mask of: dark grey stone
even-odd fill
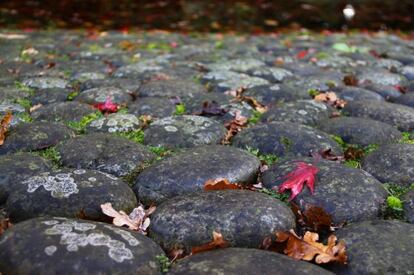
[[[191,247],[199,246],[211,241],[213,231],[221,233],[224,239],[229,241],[231,246],[240,247],[258,248],[266,237],[271,235],[276,231],[286,231],[295,227],[295,219],[293,213],[283,202],[262,193],[244,190],[225,190],[221,191],[211,191],[176,197],[169,200],[158,206],[151,218],[150,236],[167,251],[177,248],[183,248],[186,252],[191,252]]]
[[[309,205],[315,205],[321,207],[331,215],[334,223],[350,222],[359,221],[370,219],[376,219],[380,215],[381,207],[385,200],[387,194],[381,183],[365,171],[349,167],[329,161],[320,161],[316,163],[305,159],[305,163],[311,163],[319,169],[316,179],[315,186],[315,191],[313,195],[305,185],[303,191],[293,200],[303,211]],[[266,188],[278,186],[286,180],[284,177],[296,168],[297,159],[288,159],[273,165],[262,174],[263,184]]]
[[[0,239],[0,268],[4,274],[122,274],[139,274],[144,275],[161,274],[156,255],[165,255],[160,247],[148,238],[138,233],[103,223],[58,217],[54,218],[44,218],[33,219],[19,223],[2,235]]]
[[[391,73],[386,70],[378,69],[366,69],[361,71],[358,75],[358,81],[362,84],[366,83],[370,83],[387,86],[393,86],[398,85],[403,86],[404,82],[406,81],[405,77],[400,75]]]
[[[36,90],[32,96],[30,98],[32,105],[42,104],[43,105],[55,103],[62,102],[66,101],[70,93],[70,89],[54,88],[50,88],[46,89]]]
[[[240,148],[245,148],[249,147],[254,149],[258,149],[261,154],[274,154],[278,156],[308,156],[313,152],[318,152],[321,150],[331,149],[333,153],[338,155],[342,154],[342,150],[338,144],[327,134],[321,131],[308,126],[289,122],[273,122],[265,124],[259,124],[249,128],[245,129],[235,136],[232,141],[233,145]]]
[[[116,176],[124,176],[130,173],[137,167],[155,158],[155,155],[142,145],[128,140],[124,138],[115,136],[110,134],[97,133],[85,135],[70,139],[61,143],[56,146],[56,150],[61,154],[61,161],[64,166],[75,168],[93,169],[112,174]]]
[[[406,93],[395,99],[392,101],[395,103],[408,106],[414,108],[414,93]]]
[[[333,274],[328,271],[320,267],[304,261],[298,261],[284,255],[277,253],[255,249],[239,248],[229,248],[225,249],[220,249],[203,253],[196,254],[178,261],[173,265],[168,274],[175,275],[183,275],[187,274],[202,275],[240,274],[253,275],[257,274],[270,275],[283,275],[288,274],[292,275],[323,274]]]
[[[264,105],[273,105],[279,102],[295,101],[302,99],[308,99],[311,97],[307,91],[297,90],[283,84],[274,84],[272,85],[265,85],[253,87],[244,91],[243,95],[252,97],[257,100]]]
[[[414,144],[388,144],[380,147],[376,150],[365,157],[362,162],[362,168],[384,183],[394,183],[403,186],[408,186],[413,183],[414,173]]]
[[[414,270],[414,225],[395,220],[379,220],[377,221],[366,221],[359,223],[352,224],[341,229],[336,232],[337,237],[344,240],[346,244],[346,250],[348,257],[348,266],[338,267],[333,269],[335,273],[340,274],[412,274]]]
[[[2,156],[0,158],[0,204],[3,204],[7,198],[10,191],[12,190],[15,183],[29,177],[41,172],[45,172],[51,170],[51,164],[42,158],[29,153],[20,152],[15,154]]]
[[[0,148],[0,155],[13,153],[19,151],[28,151],[44,149],[55,145],[59,142],[63,140],[74,136],[73,131],[64,125],[59,123],[51,122],[35,122],[31,123],[22,123],[11,130],[4,143]]]
[[[144,143],[148,145],[157,146],[163,146],[167,148],[187,148],[211,144],[219,144],[221,140],[225,137],[227,130],[222,124],[210,118],[199,116],[185,115],[166,117],[158,120],[150,124],[148,128],[144,132]]]
[[[55,77],[50,77],[44,76],[46,77],[35,77],[24,79],[22,82],[25,86],[36,89],[45,89],[58,88],[63,89],[68,87],[69,85],[68,81],[64,79]]]
[[[6,208],[12,222],[17,222],[28,219],[41,216],[60,216],[72,218],[84,218],[94,220],[106,220],[108,217],[102,213],[100,205],[108,202],[112,203],[113,207],[118,210],[122,210],[128,213],[137,205],[137,200],[133,192],[127,184],[121,180],[111,175],[99,171],[79,169],[65,169],[52,172],[43,172],[20,181],[15,181],[6,203]]]
[[[271,122],[276,121],[289,122],[303,124],[312,126],[317,125],[320,121],[328,119],[333,110],[325,104],[311,100],[300,100],[291,102],[283,103],[270,108],[267,112],[263,114],[262,119],[263,122]]]
[[[256,157],[247,152],[228,146],[209,145],[190,149],[172,156],[161,161],[144,170],[136,179],[133,188],[139,200],[147,204],[154,202],[159,203],[167,199],[178,195],[198,192],[202,190],[205,182],[209,179],[222,178],[227,178],[230,182],[247,183],[255,183],[260,163]]]
[[[187,97],[191,97],[195,94],[206,92],[206,89],[202,85],[186,80],[162,80],[158,81],[151,81],[142,85],[141,86],[138,91],[138,97],[178,97],[182,98]]]
[[[346,101],[352,101],[369,100],[384,101],[385,99],[379,94],[370,90],[364,89],[364,88],[348,86],[342,86],[344,87],[339,87],[335,89],[334,90],[338,97]]]
[[[403,200],[403,206],[405,215],[409,223],[410,223],[414,224],[414,190],[412,189],[406,194],[404,196],[402,200]]]
[[[382,144],[395,142],[402,138],[401,133],[397,129],[390,125],[375,120],[355,117],[338,117],[320,122],[319,129],[325,132],[341,137],[344,142],[351,144],[355,144],[363,146],[367,146],[371,144]]]
[[[137,100],[131,103],[128,107],[128,112],[137,116],[146,115],[150,115],[155,118],[161,118],[170,116],[174,114],[176,109],[175,105],[170,99],[161,97],[146,97],[144,98],[137,98]]]
[[[89,104],[94,104],[103,103],[109,98],[114,103],[120,105],[126,105],[132,101],[133,99],[132,95],[127,91],[116,87],[110,86],[112,87],[102,87],[94,88],[87,90],[83,91],[77,96],[76,96],[74,100],[77,101]]]
[[[348,102],[343,110],[347,114],[351,116],[368,118],[380,121],[391,125],[397,128],[401,131],[409,131],[414,130],[414,108],[398,104],[385,102],[373,101],[352,101]]]
[[[79,121],[85,116],[92,113],[98,111],[90,105],[78,102],[61,102],[59,103],[54,103],[42,106],[31,113],[32,118],[35,120],[50,121]]]

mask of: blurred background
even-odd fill
[[[414,26],[414,0],[288,0],[270,1],[266,0],[234,1],[217,0],[201,1],[172,0],[152,1],[125,0],[0,0],[0,28],[72,28],[121,29],[159,29],[188,32],[196,31],[219,32],[227,31],[244,32],[270,32],[282,28],[338,29],[349,28],[362,28],[371,30],[390,29],[412,30]]]

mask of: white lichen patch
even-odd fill
[[[31,177],[21,183],[27,185],[27,192],[31,193],[35,192],[38,188],[42,186],[46,191],[50,191],[52,197],[57,198],[67,198],[73,194],[78,194],[79,190],[71,173],[59,173],[52,177],[47,171],[39,176],[35,176]]]
[[[45,247],[44,252],[49,256],[51,256],[57,251],[57,247],[53,245]]]
[[[130,114],[123,114],[115,113],[109,115],[106,117],[95,120],[91,122],[90,127],[98,129],[107,128],[108,132],[126,132],[135,130],[140,127],[140,122],[138,118],[134,115]]]
[[[163,128],[168,132],[176,132],[178,131],[177,127],[170,125],[168,125]]]
[[[134,258],[132,251],[126,247],[126,243],[112,238],[107,234],[103,233],[102,230],[96,230],[96,225],[91,223],[73,221],[69,220],[64,220],[60,223],[54,224],[53,226],[45,230],[45,235],[60,235],[60,244],[66,246],[66,251],[73,252],[79,251],[80,248],[88,246],[104,246],[108,248],[108,256],[113,260],[121,264],[125,260],[130,260]],[[106,228],[121,236],[131,246],[138,246],[140,243],[132,234],[123,230],[115,228],[105,225]],[[46,254],[51,255],[57,250],[57,247],[48,246],[44,249]],[[92,233],[87,231],[95,230]]]
[[[77,175],[81,175],[86,173],[86,170],[84,169],[77,169],[72,172]]]

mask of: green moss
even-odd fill
[[[261,154],[258,149],[250,148],[252,147],[247,146],[246,149],[247,151],[257,157],[260,161],[266,163],[264,164],[270,165],[277,162],[280,158],[276,155],[272,154]]]
[[[225,49],[226,48],[224,43],[222,42],[224,41],[216,41],[215,44],[215,48],[218,49]]]
[[[26,109],[27,110],[29,110],[32,106],[31,101],[27,99],[21,98],[19,98],[15,100],[15,104],[16,103],[20,105]]]
[[[72,128],[74,130],[79,134],[83,134],[84,133],[86,128],[91,122],[95,120],[103,117],[103,114],[99,111],[92,113],[87,115],[83,117],[78,121],[71,121],[66,123],[68,127]]]
[[[23,122],[30,123],[33,121],[32,117],[26,112],[21,112],[23,113],[19,113],[15,114],[16,117],[21,119]]]
[[[79,92],[77,91],[73,91],[69,93],[67,97],[67,100],[72,101],[75,97],[79,95]]]
[[[153,51],[158,50],[167,51],[171,51],[172,49],[172,47],[167,43],[149,42],[149,43],[142,45],[141,48],[146,50]]]
[[[168,272],[171,265],[171,263],[168,257],[164,255],[157,255],[156,258],[158,262],[160,269],[162,273],[166,273]]]
[[[328,58],[329,58],[329,54],[325,52],[318,52],[315,56],[317,59],[322,60]]]
[[[254,111],[252,115],[248,120],[248,123],[253,124],[254,124],[260,121],[263,114],[261,113],[262,112]]]
[[[336,142],[344,149],[346,149],[347,145],[340,136],[334,135],[330,135],[332,139]]]
[[[287,204],[288,204],[288,201],[289,195],[285,193],[280,193],[274,190],[265,188],[264,188],[256,190],[259,191],[257,192],[263,193],[279,200]]]
[[[39,156],[48,160],[52,163],[55,168],[58,168],[62,167],[61,159],[61,155],[60,154],[56,149],[55,147],[51,147],[41,150],[32,152]]]
[[[403,207],[403,202],[402,198],[405,194],[411,190],[414,190],[414,182],[411,186],[407,187],[404,187],[396,184],[386,183],[387,184],[383,184],[383,186],[387,192],[388,196],[386,202],[386,207],[384,213],[385,218],[392,219],[396,219],[405,220],[406,218],[404,214]]]
[[[118,109],[117,113],[124,114],[128,114],[128,108],[126,107],[120,107],[122,108]]]
[[[320,91],[319,91],[315,89],[309,89],[308,92],[309,95],[313,98],[320,94]]]
[[[142,144],[144,141],[144,132],[141,130],[134,130],[136,131],[122,132],[118,132],[113,134],[126,138],[128,138],[127,139],[137,143]]]
[[[352,168],[360,169],[361,167],[361,162],[357,160],[347,160],[344,162],[344,166],[345,165]]]
[[[365,155],[369,154],[378,149],[379,145],[377,144],[371,144],[363,148],[364,153]]]
[[[283,136],[280,138],[280,142],[284,145],[286,151],[288,151],[292,148],[291,147],[293,144],[292,140],[291,140],[288,138]]]
[[[399,143],[410,144],[414,144],[414,139],[411,138],[411,134],[408,132],[404,132],[402,133],[402,137],[399,141]]]
[[[16,89],[17,89],[26,93],[31,96],[35,95],[34,94],[34,89],[31,88],[25,85],[21,82],[20,81],[16,81],[14,82]]]
[[[167,147],[161,146],[148,146],[149,150],[158,156],[157,157],[158,160],[164,158],[166,156],[170,155],[172,152],[172,150],[165,148]]]
[[[175,113],[173,114],[177,115],[181,115],[185,113],[186,112],[186,108],[184,104],[177,104],[175,107]]]

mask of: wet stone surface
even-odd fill
[[[151,81],[145,84],[141,85],[138,91],[138,97],[179,97],[181,98],[190,97],[194,94],[202,93],[206,91],[203,86],[190,81],[184,80],[162,80],[158,81]]]
[[[201,192],[197,194],[175,197],[160,205],[152,217],[152,223],[150,231],[150,236],[165,249],[168,251],[174,248],[182,248],[190,252],[192,247],[199,246],[211,240],[213,231],[220,232],[226,240],[230,241],[230,246],[256,248],[260,246],[264,238],[279,230],[284,231],[294,227],[295,221],[292,211],[281,201],[261,193],[242,190],[227,190],[223,191],[217,191]]]
[[[316,206],[321,207],[331,215],[333,222],[337,223],[361,221],[379,218],[381,207],[385,200],[387,194],[381,183],[365,171],[358,169],[352,168],[339,164],[327,161],[321,161],[316,164],[319,169],[316,180],[314,194],[305,186],[303,190],[293,201],[303,210],[308,206]],[[280,185],[285,180],[282,178],[295,168],[298,160],[285,160],[273,165],[263,173],[263,185],[268,188]],[[306,163],[313,163],[311,159],[305,160]]]
[[[114,208],[122,210],[129,213],[136,205],[137,201],[135,195],[126,183],[111,175],[99,171],[79,169],[64,169],[51,172],[43,172],[27,178],[23,180],[15,182],[7,200],[6,207],[12,221],[17,222],[28,219],[41,216],[60,216],[72,218],[83,218],[95,220],[104,220],[105,216],[100,209],[100,205],[107,202],[111,202]]]
[[[11,130],[6,141],[0,148],[0,155],[13,153],[19,151],[24,151],[41,150],[56,145],[60,141],[67,139],[74,136],[73,131],[64,125],[59,123],[45,122],[34,122],[32,123],[24,123],[20,124]]]
[[[115,136],[110,134],[97,133],[95,134],[90,134],[70,139],[57,145],[56,149],[59,153],[61,157],[61,161],[64,166],[81,169],[93,169],[108,173],[117,176],[125,176],[133,171],[137,167],[155,158],[155,155],[142,145],[128,140],[124,138]]]
[[[144,132],[144,143],[148,145],[157,146],[163,146],[167,148],[187,148],[211,144],[219,144],[221,140],[225,137],[227,130],[218,122],[212,119],[206,117],[185,115],[178,116],[166,117],[153,122]]]
[[[315,265],[301,261],[294,260],[286,256],[276,253],[256,249],[236,248],[227,248],[193,255],[182,260],[176,262],[170,270],[169,274],[181,275],[193,273],[203,275],[235,274],[239,273],[248,274],[264,274],[268,275],[275,274],[290,274],[294,275],[307,274],[333,274],[328,271]]]
[[[207,179],[226,178],[231,182],[246,183],[255,183],[260,163],[256,157],[245,151],[227,146],[217,146],[211,145],[190,149],[163,160],[151,166],[142,172],[136,179],[133,188],[139,200],[149,205],[152,202],[159,203],[169,198],[179,195],[192,193],[201,191]]]
[[[408,222],[414,224],[414,190],[410,190],[403,198],[403,204],[404,212],[406,216]]]
[[[414,245],[414,225],[395,220],[381,220],[377,221],[366,221],[359,223],[352,224],[336,232],[339,239],[343,239],[347,245],[348,260],[349,264],[344,268],[338,268],[333,271],[343,274],[409,274],[413,272],[414,268],[414,263],[412,260],[414,257],[414,251],[412,248]]]
[[[318,152],[321,150],[331,149],[335,154],[339,154],[343,151],[338,144],[327,134],[314,128],[296,123],[284,122],[274,122],[266,124],[260,124],[244,130],[232,139],[232,143],[234,146],[245,149],[249,147],[254,149],[258,149],[261,154],[273,154],[279,156],[308,156],[313,152]]]
[[[160,247],[148,238],[140,234],[124,229],[110,225],[96,222],[73,219],[46,217],[30,220],[20,223],[0,237],[0,269],[7,274],[17,273],[24,274],[32,273],[41,274],[135,274],[160,274],[158,263],[156,256],[164,254]]]
[[[97,88],[94,88],[87,90],[81,92],[74,100],[77,101],[89,104],[93,104],[104,103],[108,98],[114,103],[120,105],[125,105],[132,101],[133,99],[132,95],[125,90],[115,87],[101,87]]]
[[[97,119],[91,122],[86,128],[86,132],[105,132],[109,133],[124,132],[137,131],[140,127],[140,122],[137,116],[130,114],[114,113],[102,118]]]
[[[87,104],[76,102],[62,102],[60,103],[55,103],[49,104],[42,106],[31,113],[32,119],[39,121],[60,121],[64,122],[71,121],[79,121],[85,116],[93,113],[97,110],[91,106]]]

